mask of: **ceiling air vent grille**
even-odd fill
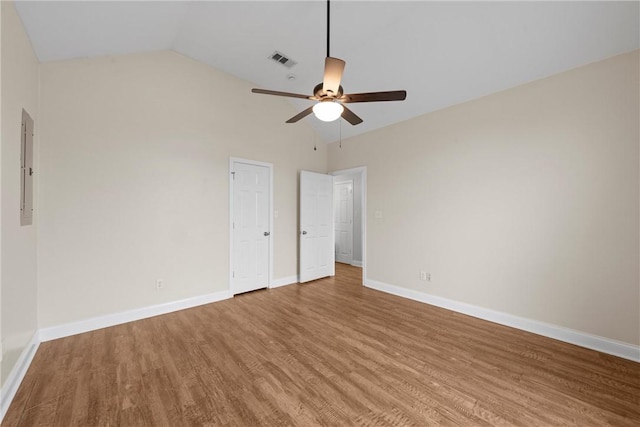
[[[292,68],[293,66],[297,64],[297,62],[289,58],[284,54],[280,52],[276,51],[274,51],[268,58],[272,60],[283,65],[288,68]]]

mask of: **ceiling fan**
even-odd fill
[[[318,102],[286,121],[286,123],[295,123],[313,112],[318,119],[329,122],[341,117],[353,125],[361,124],[363,120],[342,104],[365,102],[396,101],[406,100],[406,90],[349,94],[344,94],[342,86],[340,85],[345,65],[345,61],[330,56],[330,1],[327,0],[327,53],[325,64],[323,82],[314,87],[312,96],[300,94],[253,88],[252,93],[272,95],[313,100]]]

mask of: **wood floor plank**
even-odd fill
[[[543,426],[556,425],[599,426],[640,426],[640,364],[362,287],[361,269],[337,263],[337,276],[314,282],[249,293],[224,301],[41,344],[2,425],[11,426],[185,426],[189,425],[244,426],[269,426],[360,425],[364,426],[489,425]]]

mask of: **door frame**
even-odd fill
[[[269,171],[269,196],[268,201],[269,205],[268,214],[268,220],[270,233],[269,244],[268,281],[267,288],[271,288],[273,281],[273,242],[274,238],[273,225],[273,184],[274,180],[273,173],[273,164],[265,162],[258,161],[235,157],[229,157],[229,222],[228,226],[229,234],[229,258],[228,285],[232,296],[234,292],[234,277],[233,279],[234,263],[233,251],[234,235],[233,223],[234,213],[234,193],[234,163],[242,163],[257,166],[267,167]]]
[[[335,203],[335,197],[336,193],[335,189],[336,185],[345,184],[350,184],[351,191],[350,195],[351,199],[351,206],[352,210],[351,213],[352,214],[350,226],[351,230],[350,249],[350,253],[349,264],[352,265],[354,260],[353,255],[354,241],[353,243],[354,229],[354,213],[353,209],[354,197],[354,193],[353,193],[355,185],[353,180],[345,180],[337,181],[334,177],[334,183],[333,181],[334,189],[334,201]],[[335,234],[335,211],[336,207],[334,203],[334,232]],[[335,260],[335,262],[341,262],[337,260],[337,254]]]
[[[337,175],[355,174],[359,174],[361,178],[361,216],[362,214],[361,223],[362,247],[362,266],[363,270],[362,279],[362,285],[364,286],[367,280],[367,209],[367,166],[362,166],[353,168],[334,171],[329,173],[330,175],[339,176]]]

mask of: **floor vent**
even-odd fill
[[[288,68],[292,68],[293,66],[297,64],[297,62],[292,60],[282,53],[277,51],[274,51],[269,57],[270,59],[283,65]]]

